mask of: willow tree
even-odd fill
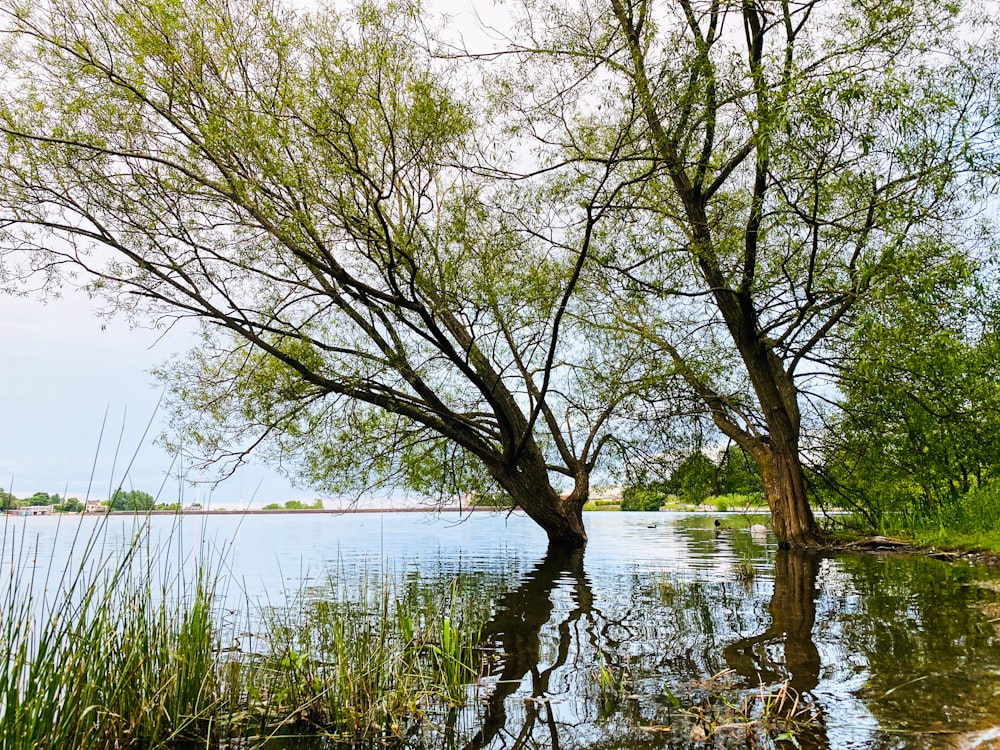
[[[507,85],[506,94],[535,132],[544,133],[544,148],[566,160],[602,160],[604,142],[627,142],[635,181],[604,225],[603,263],[607,297],[619,300],[619,330],[653,341],[704,403],[718,429],[758,462],[778,539],[787,544],[808,545],[818,541],[802,468],[803,412],[817,398],[836,398],[837,348],[859,299],[884,293],[899,265],[916,268],[937,263],[955,246],[967,247],[976,200],[989,192],[981,178],[995,168],[995,72],[991,72],[988,19],[964,15],[958,3],[929,0],[889,0],[877,3],[768,0],[579,0],[565,4],[525,2],[526,18],[506,52],[529,91]]]
[[[630,408],[646,357],[576,330],[588,316],[577,310],[574,294],[610,185],[613,157],[591,171],[607,175],[590,190],[585,220],[563,222],[532,184],[514,189],[489,184],[457,166],[476,125],[470,104],[463,104],[415,41],[420,19],[406,4],[362,5],[340,15],[327,7],[299,13],[267,0],[52,0],[35,4],[3,2],[5,70],[0,118],[3,140],[0,187],[3,257],[10,277],[36,272],[80,275],[118,308],[162,320],[191,316],[202,323],[202,338],[188,355],[163,368],[173,387],[187,440],[226,464],[258,446],[314,487],[364,489],[386,483],[419,489],[502,490],[560,545],[579,546],[586,540],[581,514],[593,470],[616,429],[615,416]]]

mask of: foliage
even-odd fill
[[[281,509],[290,510],[322,510],[324,506],[321,499],[317,499],[311,503],[306,503],[302,501],[294,500],[287,501],[282,505],[275,503],[271,503],[263,506],[263,510],[277,510]]]
[[[655,509],[664,504],[672,494],[685,502],[698,505],[710,498],[728,495],[751,495],[763,491],[758,467],[739,446],[730,446],[721,454],[718,465],[703,451],[695,450],[680,460],[666,479],[641,482],[626,489],[623,495],[623,511],[626,505],[644,504],[651,505],[655,502],[656,506],[647,509]],[[628,507],[632,510],[645,508]]]
[[[84,508],[83,504],[76,498],[62,498],[59,493],[50,494],[43,492],[37,492],[26,498],[19,498],[0,487],[0,512],[26,506],[52,506],[54,511],[58,513],[80,513]]]
[[[82,513],[85,509],[85,505],[76,498],[70,498],[65,501],[54,506],[54,510],[59,513]]]
[[[956,245],[965,253],[983,249],[990,237],[977,225],[975,203],[989,199],[997,173],[996,60],[993,40],[970,46],[965,28],[982,20],[973,4],[915,0],[891,6],[814,1],[792,4],[667,3],[642,0],[576,0],[557,13],[544,2],[524,2],[522,56],[503,80],[529,83],[499,86],[518,132],[542,133],[535,145],[555,163],[573,159],[583,167],[613,153],[634,179],[616,198],[601,230],[601,269],[593,271],[623,336],[639,336],[686,382],[715,426],[760,465],[779,540],[805,544],[816,542],[817,529],[807,502],[801,458],[812,414],[830,397],[839,377],[837,342],[848,333],[863,302],[893,292],[901,268],[930,268],[948,259]],[[712,491],[703,480],[689,487],[695,497]]]
[[[122,511],[141,512],[153,510],[156,505],[155,498],[150,494],[140,490],[122,490],[120,488],[113,493],[111,498],[108,503],[109,510],[116,511]]]
[[[730,445],[722,455],[717,476],[718,487],[723,495],[761,495],[764,490],[759,467],[747,453],[738,446]]]
[[[718,481],[718,466],[699,449],[684,459],[671,474],[669,485],[683,500],[690,503],[699,504],[709,497],[721,495],[721,487]]]
[[[669,495],[661,485],[656,486],[650,485],[639,487],[628,487],[623,491],[620,509],[624,511],[656,511],[669,500]]]
[[[613,444],[637,443],[634,425],[671,405],[645,387],[664,371],[645,344],[616,336],[593,322],[608,316],[597,297],[579,297],[597,223],[614,181],[579,194],[576,175],[518,181],[497,178],[498,170],[466,170],[481,145],[474,137],[482,107],[465,97],[423,44],[425,24],[418,4],[361,2],[342,11],[323,5],[306,11],[266,0],[144,0],[124,13],[118,0],[62,0],[29,8],[4,0],[4,64],[19,74],[4,77],[0,125],[5,143],[0,170],[0,251],[14,283],[37,273],[59,276],[69,266],[86,275],[92,292],[128,314],[201,319],[204,324],[196,349],[159,370],[170,386],[176,427],[186,445],[231,471],[253,447],[319,489],[346,495],[389,485],[444,499],[469,491],[484,496],[503,490],[562,542],[583,543],[582,508],[590,474]],[[572,502],[559,502],[560,481],[574,485]],[[571,215],[581,205],[590,213],[585,220]]]
[[[830,446],[823,476],[828,493],[855,509],[871,528],[945,524],[967,530],[965,506],[978,506],[994,494],[990,491],[1000,463],[1000,352],[995,305],[989,290],[983,287],[973,259],[956,255],[948,265],[909,274],[900,281],[898,294],[867,305],[849,344],[843,413],[828,438]],[[989,516],[973,512],[986,522]]]

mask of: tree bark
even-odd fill
[[[750,435],[741,430],[740,436],[732,435],[759,463],[765,493],[771,513],[773,529],[781,547],[812,547],[820,545],[820,533],[807,498],[804,473],[799,454],[801,418],[798,402],[798,392],[793,376],[760,333],[749,295],[743,292],[734,297],[718,294],[719,303],[760,405],[760,411],[767,429],[767,436]]]
[[[766,452],[760,461],[763,483],[771,514],[774,533],[783,548],[819,546],[819,531],[806,495],[804,472],[797,452],[771,450]]]
[[[566,549],[582,548],[586,545],[587,537],[582,518],[582,509],[589,495],[589,481],[586,472],[581,471],[576,478],[574,489],[565,497],[556,492],[549,481],[548,472],[542,457],[534,451],[523,451],[523,455],[514,466],[504,466],[490,467],[491,474],[513,500],[515,506],[519,507],[546,532],[550,547]]]
[[[766,496],[771,514],[773,530],[781,548],[820,546],[820,533],[807,498],[804,473],[799,453],[800,419],[790,376],[782,371],[784,389],[773,382],[779,378],[773,376],[768,379],[771,388],[755,387],[769,433],[766,437],[749,437],[736,438],[758,463]]]

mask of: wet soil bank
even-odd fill
[[[921,555],[941,560],[986,566],[1000,569],[1000,553],[989,551],[952,548],[944,548],[920,545],[908,540],[882,536],[875,536],[829,544],[828,548],[834,551],[866,552],[878,554]]]

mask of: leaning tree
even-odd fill
[[[548,159],[602,161],[607,143],[628,144],[622,160],[633,165],[633,180],[604,219],[602,250],[593,257],[603,270],[605,295],[618,301],[617,330],[651,341],[700,398],[719,430],[757,460],[780,542],[813,545],[818,536],[803,477],[803,410],[818,399],[836,399],[839,343],[846,338],[857,302],[891,290],[900,268],[932,267],[976,239],[969,220],[996,170],[996,69],[989,20],[953,2],[894,0],[879,3],[764,0],[579,0],[563,3],[525,1],[522,22],[504,50],[512,71],[497,89],[520,114],[515,127],[535,134]]]
[[[586,541],[581,512],[596,462],[629,432],[619,417],[639,407],[645,419],[659,407],[642,394],[655,368],[648,343],[626,344],[598,329],[583,337],[580,329],[603,311],[576,296],[598,222],[618,189],[615,153],[568,174],[579,213],[560,211],[559,185],[497,181],[460,166],[476,124],[472,105],[461,101],[415,40],[421,19],[405,4],[296,12],[270,0],[52,0],[34,5],[3,1],[5,70],[0,108],[0,239],[7,274],[77,274],[119,309],[166,319],[190,317],[203,323],[194,351],[165,366],[187,438],[230,467],[256,446],[317,487],[363,489],[386,483],[430,491],[500,488],[560,545],[579,546]]]

